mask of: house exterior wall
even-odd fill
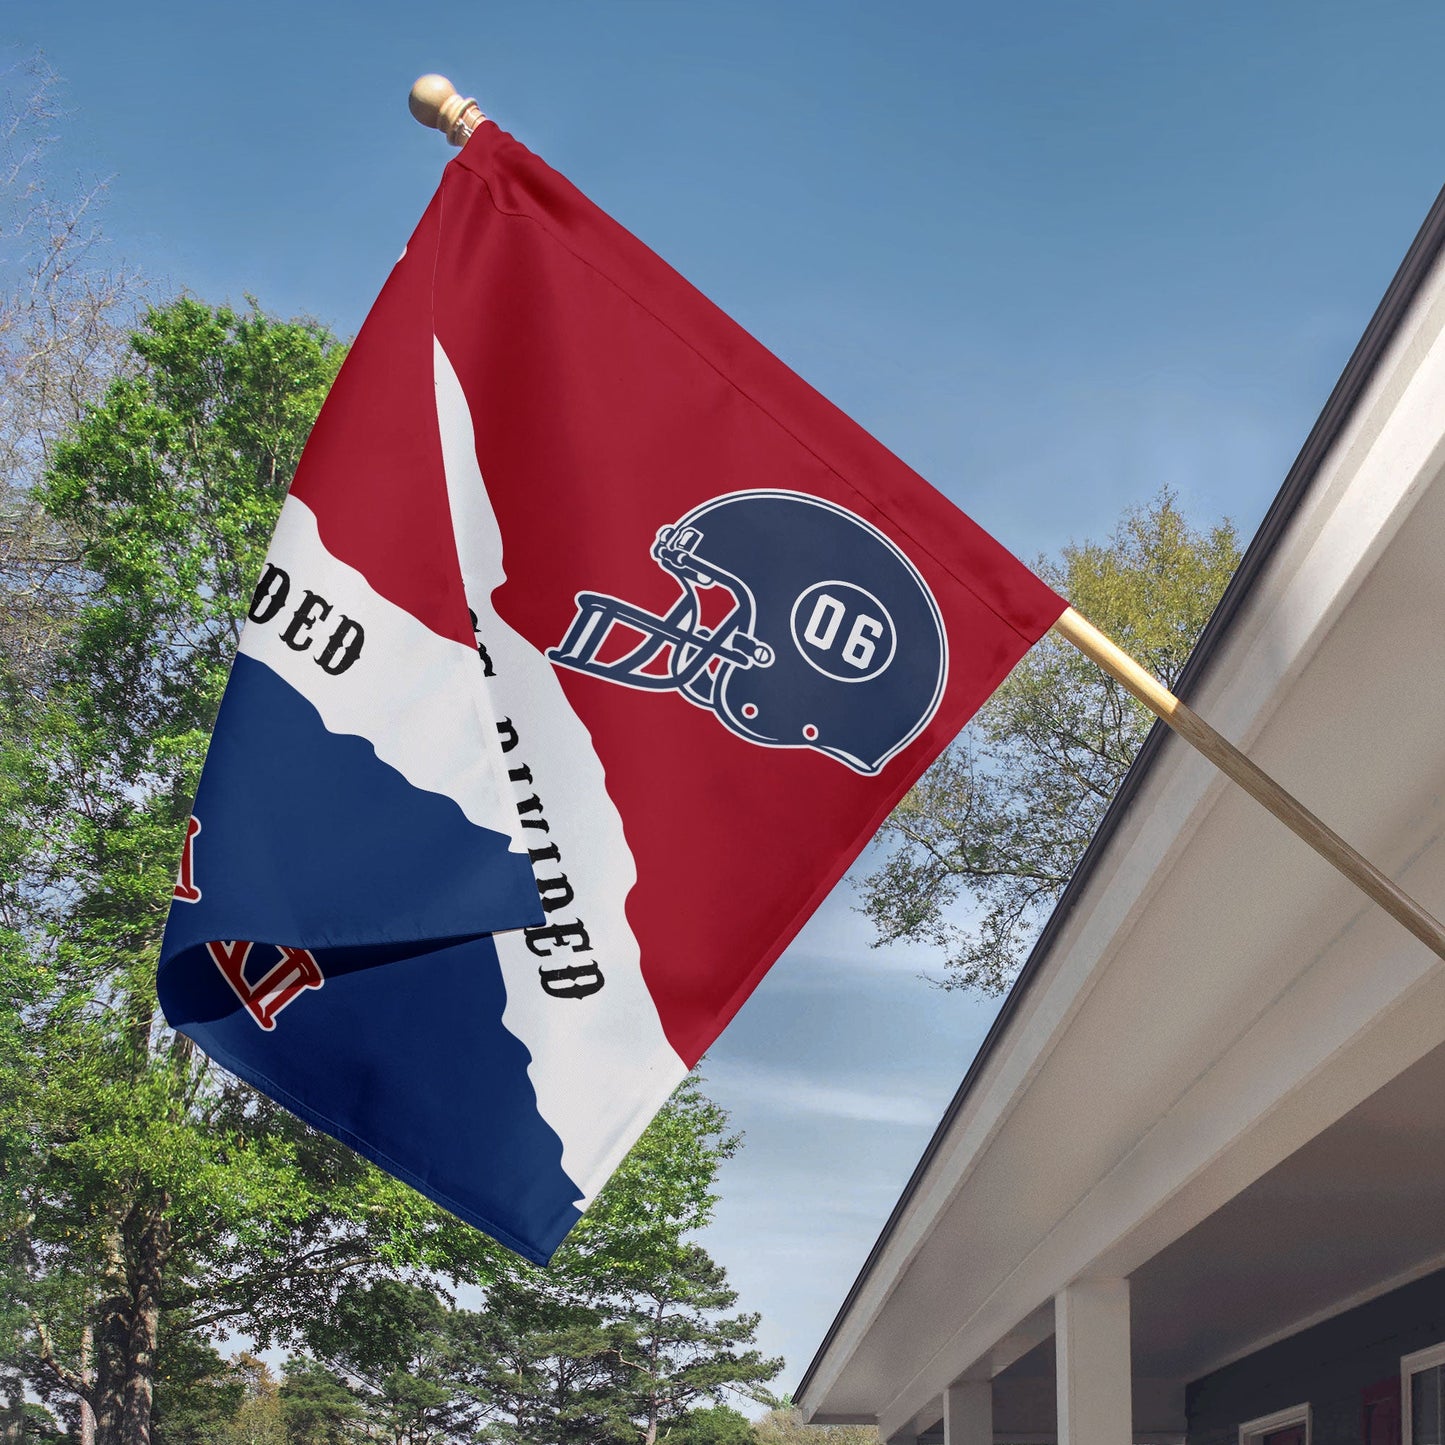
[[[1445,1342],[1445,1270],[1441,1270],[1260,1350],[1191,1383],[1186,1389],[1187,1445],[1240,1445],[1240,1426],[1304,1403],[1310,1407],[1309,1445],[1388,1445],[1399,1440],[1397,1407],[1380,1412],[1380,1404],[1398,1400],[1402,1356]],[[1367,1440],[1367,1402],[1375,1424]]]

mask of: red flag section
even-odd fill
[[[755,618],[750,632],[774,653],[771,665],[744,667],[727,654],[708,665],[723,674],[742,711],[744,682],[805,692],[818,715],[785,719],[797,733],[760,746],[698,697],[723,681],[657,691],[605,670],[602,652],[590,670],[560,672],[567,701],[590,733],[638,869],[627,912],[641,945],[642,969],[669,1039],[688,1064],[695,1062],[906,790],[1065,606],[1047,586],[890,452],[758,344],[672,269],[496,125],[485,124],[450,168],[443,189],[433,315],[441,347],[455,368],[475,424],[476,452],[503,541],[505,582],[494,594],[498,613],[542,653],[557,650],[577,617],[580,592],[665,618],[690,585],[719,620],[733,605],[726,560],[709,557],[708,527],[697,544],[710,586],[652,552],[659,533],[717,498],[784,491],[816,499],[857,519],[853,548],[825,508],[758,503],[753,518],[716,518],[753,539],[730,539],[736,578],[773,611]],[[895,742],[907,744],[872,774],[840,763],[803,731],[827,738],[896,703]],[[865,533],[876,531],[914,571],[936,606],[944,637],[941,687],[929,675],[934,645],[926,609],[884,595],[892,579],[884,547],[868,547]],[[866,668],[841,655],[849,634],[863,619],[854,652],[876,649]],[[872,671],[882,639],[869,621],[876,613],[894,656],[883,672]],[[675,670],[684,647],[666,648],[650,662],[653,672]],[[623,649],[643,635],[619,622],[608,645]]]

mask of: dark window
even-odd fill
[[[1442,1387],[1445,1386],[1445,1365],[1436,1365],[1411,1374],[1410,1381],[1411,1399],[1412,1445],[1445,1445],[1445,1423],[1442,1419]]]
[[[1362,1393],[1362,1445],[1401,1445],[1400,1403],[1402,1399],[1399,1376],[1391,1376],[1368,1387]]]
[[[1258,1445],[1305,1445],[1306,1439],[1305,1425],[1301,1422],[1268,1433],[1258,1437]]]

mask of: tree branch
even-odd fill
[[[37,1314],[31,1311],[29,1316],[40,1346],[37,1359],[52,1375],[61,1386],[79,1397],[94,1410],[97,1404],[95,1389],[79,1373],[68,1368],[56,1358],[49,1330]]]

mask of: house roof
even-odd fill
[[[1241,618],[1260,601],[1285,539],[1292,534],[1328,463],[1339,473],[1341,449],[1362,426],[1362,410],[1381,386],[1381,366],[1389,359],[1392,375],[1409,365],[1402,353],[1407,317],[1416,326],[1424,293],[1439,288],[1438,261],[1445,242],[1445,193],[1441,191],[1311,431],[1178,682],[1177,693],[1194,702],[1202,692],[1217,691],[1219,662],[1231,647],[1239,651]],[[936,1175],[942,1154],[955,1146],[960,1124],[984,1076],[997,1065],[1001,1047],[1016,1033],[1038,985],[1071,927],[1077,932],[1077,911],[1098,887],[1105,860],[1118,850],[1123,830],[1144,793],[1157,782],[1170,734],[1158,724],[1149,736],[1009,995],[797,1389],[800,1399],[821,1417],[832,1418],[820,1392],[820,1378],[846,1327],[861,1328],[855,1314],[885,1259],[895,1249],[903,1221],[918,1210],[920,1197]],[[1318,514],[1309,525],[1326,525]]]

